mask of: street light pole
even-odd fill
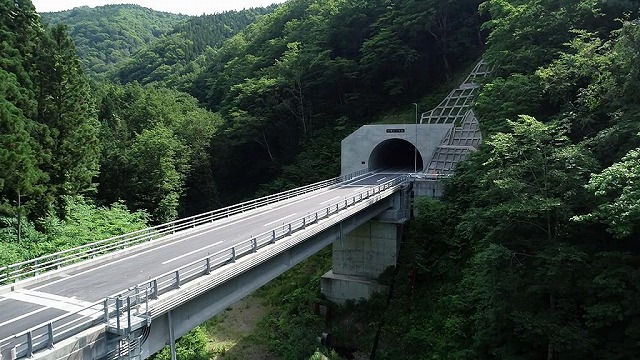
[[[412,103],[415,107],[415,136],[414,157],[414,173],[417,173],[417,155],[418,135],[418,104],[416,103]]]
[[[18,226],[17,233],[18,243],[22,242],[21,241],[21,194],[20,189],[17,190],[18,200],[18,205],[17,224],[17,228]]]

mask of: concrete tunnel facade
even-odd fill
[[[414,171],[414,160],[417,154],[416,165],[418,172],[427,167],[436,149],[442,142],[453,127],[453,124],[398,124],[394,125],[367,125],[363,126],[344,139],[341,144],[341,174],[344,175],[364,169],[373,170],[384,168],[408,169],[408,173]]]

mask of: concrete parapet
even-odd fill
[[[52,360],[65,359],[69,360],[98,359],[104,358],[107,352],[106,335],[106,330],[104,325],[98,325],[57,343],[50,349],[35,353],[31,359],[44,360]]]
[[[413,187],[415,197],[424,197],[439,198],[443,196],[444,192],[444,185],[441,180],[433,179],[415,179]]]

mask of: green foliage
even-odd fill
[[[584,359],[633,358],[638,350],[638,312],[632,303],[638,295],[638,196],[635,184],[638,176],[638,87],[629,85],[638,75],[637,20],[613,21],[616,16],[630,9],[628,2],[598,4],[588,1],[518,1],[496,0],[482,4],[493,17],[484,27],[491,31],[486,58],[497,66],[495,75],[483,88],[476,104],[488,139],[477,153],[458,166],[456,176],[449,181],[444,203],[428,201],[418,205],[418,216],[411,226],[401,254],[404,265],[395,284],[400,293],[386,314],[387,323],[380,358],[393,358],[400,352],[408,359]],[[403,271],[416,270],[414,282]]]
[[[259,323],[260,332],[259,337],[266,339],[267,345],[270,350],[284,359],[303,359],[314,353],[318,346],[317,338],[324,330],[322,318],[314,313],[314,305],[317,301],[320,288],[320,276],[330,268],[331,252],[326,249],[308,259],[275,279],[264,287],[257,291],[257,295],[273,308],[270,314]]]
[[[580,220],[589,220],[602,222],[608,225],[610,230],[616,237],[621,238],[627,237],[637,233],[640,222],[640,190],[636,184],[640,181],[640,148],[631,151],[618,162],[605,169],[600,174],[593,174],[587,188],[604,200],[589,215],[576,218]]]
[[[91,8],[87,6],[79,7],[66,11],[41,14],[45,22],[51,25],[65,24],[69,27],[71,36],[76,44],[78,55],[81,59],[88,74],[94,77],[103,78],[119,64],[129,58],[137,51],[153,41],[170,32],[175,26],[189,18],[188,16],[155,11],[135,5],[108,5]]]
[[[51,213],[37,222],[23,220],[21,224],[22,242],[17,242],[18,223],[16,218],[0,217],[0,267],[10,264],[34,258],[58,251],[75,247],[100,240],[135,231],[147,227],[148,215],[143,212],[130,212],[123,204],[117,203],[107,207],[96,206],[92,201],[79,196],[65,196],[66,218],[62,221],[55,213]]]
[[[191,214],[212,209],[217,203],[217,191],[213,181],[210,166],[209,144],[220,121],[216,115],[200,108],[195,100],[186,94],[174,90],[158,89],[133,84],[124,86],[112,85],[102,88],[99,117],[102,124],[101,139],[104,145],[101,163],[102,171],[99,176],[98,197],[107,203],[122,200],[133,209],[145,209],[152,214],[156,223],[175,219],[179,213]]]
[[[183,360],[207,360],[211,358],[211,355],[207,348],[208,339],[205,331],[200,326],[190,331],[176,341],[176,354],[178,359]],[[152,360],[166,360],[171,359],[171,353],[169,347],[166,347],[158,353],[152,356]]]
[[[49,30],[42,44],[48,51],[42,53],[37,62],[38,75],[37,80],[38,122],[43,125],[42,135],[37,138],[42,145],[40,156],[45,160],[41,167],[48,176],[49,195],[54,196],[59,202],[59,198],[67,194],[79,194],[92,189],[92,179],[98,174],[98,165],[99,145],[97,135],[98,125],[88,84],[75,53],[75,48],[63,25]]]
[[[19,196],[32,194],[44,175],[37,166],[38,161],[35,149],[37,145],[30,132],[31,121],[24,116],[24,112],[14,104],[20,101],[13,100],[20,97],[19,88],[14,75],[0,69],[0,191],[3,195],[0,199],[0,213],[10,213],[11,201],[17,201]]]
[[[271,6],[264,8],[253,8],[240,11],[231,11],[218,14],[197,16],[179,23],[170,32],[154,40],[134,53],[130,58],[117,66],[116,79],[123,83],[129,83],[135,81],[141,84],[152,83],[182,90],[187,90],[189,86],[205,68],[208,61],[214,54],[214,49],[218,48],[228,39],[256,20],[261,15],[271,12],[275,7]]]
[[[223,131],[213,140],[214,167],[220,169],[215,182],[230,196],[222,202],[236,202],[240,192],[253,192],[265,183],[288,187],[306,176],[310,160],[301,161],[297,154],[317,146],[315,142],[337,127],[354,128],[370,120],[371,116],[409,98],[417,96],[478,55],[481,45],[474,35],[478,33],[480,19],[475,12],[479,1],[448,2],[442,6],[437,2],[401,1],[391,7],[387,1],[339,1],[295,0],[284,3],[273,12],[265,15],[226,42],[212,57],[189,91],[211,110],[219,110],[224,119]],[[294,175],[297,170],[304,175]]]

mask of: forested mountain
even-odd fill
[[[460,166],[442,202],[428,201],[420,207],[421,218],[414,222],[400,277],[401,293],[387,315],[386,342],[397,344],[383,351],[378,358],[395,359],[400,352],[408,359],[470,359],[635,359],[640,351],[640,245],[640,188],[637,182],[640,176],[640,93],[637,86],[640,73],[640,25],[636,1],[518,1],[488,0],[480,8],[492,16],[484,26],[490,33],[484,58],[496,67],[475,105],[488,140],[472,158]],[[413,284],[405,274],[412,269],[417,272]]]
[[[173,30],[177,24],[189,18],[189,16],[161,12],[135,5],[107,5],[92,8],[85,6],[66,11],[47,13],[42,13],[41,16],[45,23],[52,25],[64,24],[68,26],[68,30],[74,42],[85,69],[89,75],[101,78],[105,76],[116,64],[129,58],[139,49]]]
[[[106,218],[126,230],[205,210],[256,195],[323,179],[338,173],[340,140],[352,129],[391,109],[408,108],[449,76],[483,56],[495,70],[482,89],[475,105],[486,140],[483,146],[458,168],[442,201],[422,201],[418,217],[411,223],[389,308],[378,298],[363,306],[368,316],[357,331],[368,331],[375,315],[385,314],[377,359],[635,359],[640,351],[640,186],[640,60],[640,25],[637,1],[575,0],[289,0],[239,32],[243,20],[226,33],[205,17],[193,18],[143,51],[120,72],[123,81],[138,80],[149,84],[89,84],[65,27],[44,27],[29,0],[0,0],[0,247],[0,262],[16,261],[90,240],[93,233],[108,237],[114,226],[101,223]],[[265,321],[270,349],[286,358],[303,358],[317,349],[314,333],[300,330],[300,324],[323,320],[310,313],[320,283],[316,277],[302,289],[287,295],[277,321]],[[331,326],[339,343],[355,335],[336,320]],[[214,51],[210,38],[232,36]],[[143,42],[132,33],[121,46]],[[282,326],[283,318],[294,316],[296,326]],[[244,14],[246,22],[263,10]],[[160,86],[178,86],[188,93]]]
[[[230,11],[217,14],[194,17],[175,26],[173,30],[166,35],[152,42],[132,55],[132,57],[120,65],[115,77],[117,81],[124,83],[136,81],[142,84],[154,83],[161,86],[184,89],[192,83],[202,70],[213,55],[214,49],[218,48],[228,39],[255,21],[258,16],[271,12],[275,9],[275,5],[267,8],[253,8],[240,11]]]
[[[216,52],[189,92],[213,111],[219,111],[224,119],[224,130],[213,140],[213,166],[217,169],[216,182],[227,196],[236,196],[282,174],[275,187],[285,184],[292,186],[330,176],[338,171],[339,141],[355,126],[369,121],[374,114],[416,97],[448,76],[452,69],[465,65],[480,55],[482,47],[480,32],[481,18],[477,11],[478,1],[400,1],[391,6],[388,0],[359,1],[325,0],[290,0],[228,41]],[[295,159],[302,150],[306,156]]]

